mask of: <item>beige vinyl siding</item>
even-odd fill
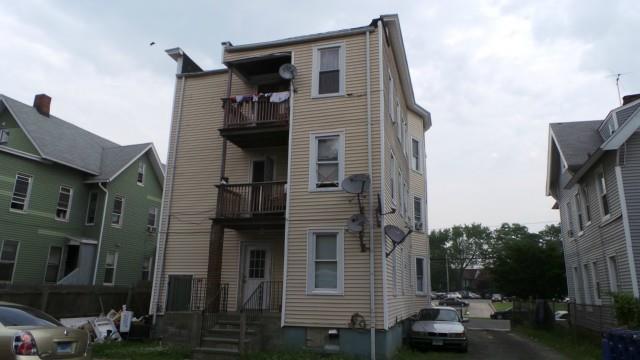
[[[224,61],[278,52],[292,52],[293,62],[299,71],[295,83],[297,91],[294,95],[291,152],[291,183],[289,187],[290,205],[288,252],[288,272],[285,311],[285,325],[343,327],[355,312],[360,312],[369,322],[369,252],[360,252],[358,235],[345,232],[344,241],[344,295],[334,296],[306,295],[307,277],[307,231],[311,228],[344,229],[347,219],[358,211],[356,203],[350,202],[355,196],[340,192],[309,192],[309,139],[311,133],[322,132],[344,131],[345,141],[345,175],[368,172],[367,163],[367,100],[366,96],[365,35],[360,34],[331,40],[251,51],[226,53]],[[312,56],[313,46],[342,43],[346,52],[346,96],[317,99],[311,99]],[[377,34],[372,33],[370,37],[371,69],[372,147],[374,170],[372,176],[375,195],[380,187],[379,106]],[[377,327],[383,327],[383,317],[381,277],[376,278]],[[376,245],[380,245],[380,230],[376,227],[374,237]],[[381,249],[377,246],[374,250],[379,269]],[[365,239],[368,244],[369,237],[367,232]]]
[[[171,214],[168,224],[164,265],[158,284],[160,308],[164,310],[166,286],[169,274],[191,274],[197,277],[205,277],[207,273],[211,222],[209,218],[214,214],[217,195],[215,185],[219,183],[222,140],[217,130],[222,127],[223,117],[220,98],[226,97],[228,73],[183,78],[178,81],[185,81],[182,108],[180,135],[177,147],[175,176],[173,180],[173,191],[171,195]],[[239,80],[235,77],[232,83],[232,93],[247,93],[251,91]],[[177,90],[174,113],[174,122],[178,115],[181,99]],[[178,135],[175,123],[171,133],[172,140]],[[171,163],[167,173],[171,174],[173,170]],[[170,149],[169,159],[173,153],[176,149]]]

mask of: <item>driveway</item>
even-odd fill
[[[465,300],[469,302],[468,313],[468,317],[475,318],[490,318],[490,316],[494,311],[490,300],[486,300],[480,299],[477,300],[473,299]]]
[[[476,330],[468,330],[469,342],[468,353],[464,354],[440,350],[431,350],[426,352],[424,358],[427,359],[475,359],[479,360],[494,359],[519,360],[537,360],[541,359],[550,360],[561,360],[568,359],[553,350],[522,337],[512,332],[502,331]]]

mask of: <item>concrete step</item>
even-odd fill
[[[230,338],[220,337],[206,336],[201,338],[201,347],[212,348],[237,349],[239,345],[239,338],[234,338],[228,337]],[[249,345],[252,339],[245,339],[245,345]]]
[[[200,347],[192,349],[192,360],[206,360],[215,359],[226,360],[237,359],[241,356],[237,349],[212,348],[213,347]]]
[[[238,328],[220,328],[216,327],[212,328],[206,330],[204,337],[232,338],[239,339],[240,329]],[[247,337],[255,336],[258,332],[254,329],[248,328],[245,333]]]

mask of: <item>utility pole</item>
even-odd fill
[[[451,292],[450,291],[450,282],[449,275],[448,256],[446,250],[445,252],[445,267],[446,275],[447,293]]]

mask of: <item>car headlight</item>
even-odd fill
[[[450,332],[449,337],[456,338],[463,338],[467,335],[466,334],[464,331],[460,333],[451,333]]]

